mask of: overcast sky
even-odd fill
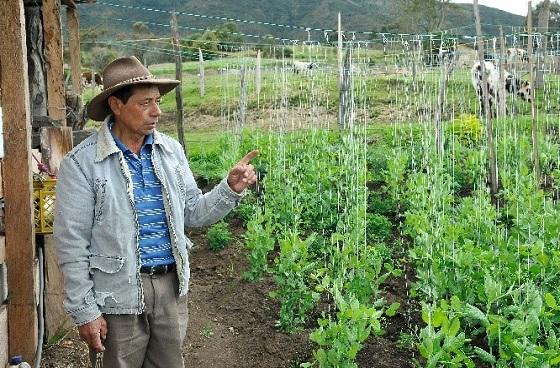
[[[524,0],[478,0],[479,5],[484,5],[496,8],[520,15],[526,16],[527,14],[528,4],[527,6],[528,1]],[[461,3],[472,3],[472,1],[466,0],[451,0],[452,2]],[[537,3],[539,3],[544,0],[533,0],[532,4],[533,8]]]

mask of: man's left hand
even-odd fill
[[[249,162],[259,154],[259,150],[253,150],[240,160],[229,172],[227,180],[228,184],[233,191],[240,193],[248,187],[256,182],[257,178],[254,168],[254,166]]]

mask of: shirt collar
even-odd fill
[[[111,154],[121,151],[121,148],[118,146],[110,128],[113,122],[113,115],[109,114],[105,119],[98,132],[97,143],[96,162],[102,161]],[[166,145],[165,141],[161,139],[161,134],[156,130],[153,134],[149,135],[144,144],[152,144],[150,145],[160,146],[167,151],[171,152],[171,148]]]

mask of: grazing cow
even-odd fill
[[[508,48],[506,51],[506,63],[508,67],[512,67],[516,62],[528,62],[529,60],[527,51],[523,49],[519,48]]]
[[[507,93],[515,94],[525,101],[532,102],[532,90],[529,82],[521,80],[512,74],[504,70],[504,80],[500,82],[500,74],[498,69],[491,61],[485,61],[484,65],[485,73],[487,77],[487,89],[488,93],[489,109],[491,116],[495,116],[494,108],[499,102],[499,92],[502,86],[504,86]],[[476,61],[474,64],[471,71],[472,83],[478,97],[483,114],[485,112],[482,85],[483,81],[480,62]]]
[[[84,71],[81,76],[82,82],[82,86],[84,87],[88,87],[92,86],[92,82],[95,82],[95,85],[98,86],[102,85],[102,77],[99,73],[95,72],[93,75],[93,80],[92,77],[92,72],[90,71]]]
[[[313,62],[312,62],[293,61],[293,72],[296,74],[304,73],[317,68],[317,64]]]

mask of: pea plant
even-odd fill
[[[401,231],[414,241],[409,256],[416,266],[416,280],[411,293],[422,300],[424,326],[419,336],[418,348],[427,367],[474,367],[483,364],[498,367],[551,367],[560,364],[560,352],[557,341],[558,327],[557,286],[560,274],[557,261],[560,250],[558,246],[559,210],[546,186],[535,180],[532,170],[530,137],[510,127],[502,127],[503,137],[497,143],[497,156],[500,160],[500,191],[497,204],[491,200],[485,179],[486,148],[476,144],[477,139],[461,139],[453,142],[454,148],[442,159],[430,149],[419,151],[403,147],[393,150],[393,168],[407,173],[389,174],[387,180],[403,205],[405,221]],[[554,173],[554,164],[550,160],[555,150],[550,142],[542,142],[546,148],[541,159],[548,172]],[[409,164],[403,164],[403,150],[420,156],[409,158]]]

